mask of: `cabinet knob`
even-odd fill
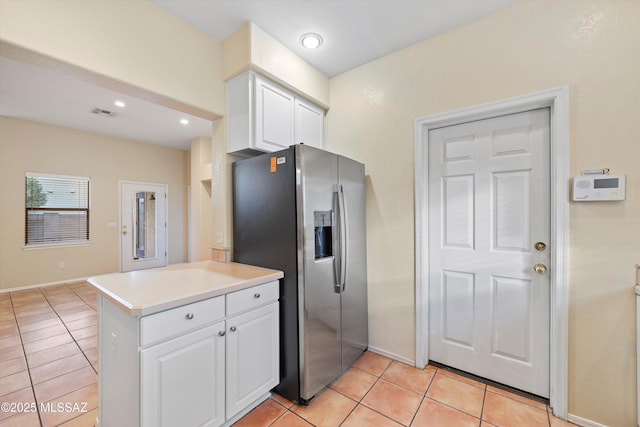
[[[236,327],[235,326],[231,326],[230,329],[231,332],[235,332],[236,331]]]
[[[225,336],[226,332],[224,330],[220,330],[222,331],[219,331],[218,335],[222,337]]]
[[[190,320],[194,318],[194,314],[193,313],[190,313],[186,314],[185,318],[189,320]]]
[[[259,293],[255,293],[254,295],[254,299],[255,297],[256,299],[261,297],[261,294]]]

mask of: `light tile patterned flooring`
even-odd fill
[[[309,406],[298,406],[275,394],[236,423],[233,427],[272,427],[324,426],[362,427],[435,426],[450,427],[531,426],[560,427],[573,425],[554,417],[546,405],[432,366],[421,370],[367,351],[350,370],[312,400]],[[97,343],[96,292],[86,283],[45,287],[0,294],[0,404],[26,405],[38,409],[43,405],[56,410],[29,412],[15,412],[0,410],[0,426],[42,426],[93,427],[97,412]],[[69,405],[58,408],[57,403]]]
[[[307,407],[296,405],[275,394],[235,424],[234,427],[259,427],[263,426],[282,427],[336,426],[351,427],[368,427],[372,426],[389,427],[411,426],[420,427],[489,427],[493,426],[510,427],[561,427],[574,425],[554,417],[547,405],[433,366],[421,370],[370,352],[365,352],[355,365],[329,387],[317,395]]]
[[[97,415],[97,337],[96,292],[88,283],[44,287],[0,294],[0,405],[0,426],[18,426],[22,427],[41,426],[93,426]],[[38,411],[41,406],[50,410]],[[10,405],[7,411],[6,404]]]

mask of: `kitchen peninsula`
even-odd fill
[[[279,281],[283,276],[283,272],[235,263],[203,261],[154,269],[96,276],[88,280],[98,291],[99,401],[98,426],[213,426],[230,425],[269,396],[269,392],[279,381]]]

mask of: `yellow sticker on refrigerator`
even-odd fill
[[[276,164],[277,160],[276,157],[271,157],[270,162],[270,172],[272,173],[276,172]]]

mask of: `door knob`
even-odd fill
[[[547,267],[543,264],[542,263],[538,263],[533,266],[534,271],[539,274],[543,274],[547,271]]]
[[[538,251],[544,251],[546,248],[546,244],[542,242],[536,242],[534,246],[534,248]]]
[[[127,231],[125,229],[122,233],[123,235],[127,235]]]

